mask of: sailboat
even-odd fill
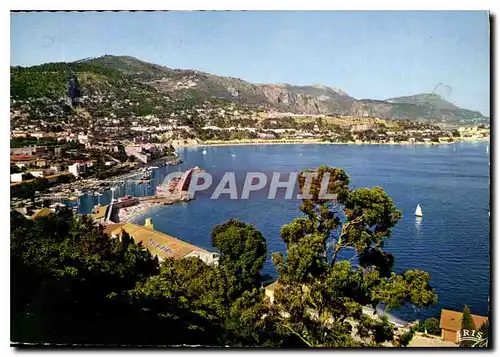
[[[486,153],[489,153],[489,145],[487,145],[486,149]]]
[[[203,155],[206,155],[207,153],[206,149],[205,151],[204,149],[202,152]]]
[[[415,212],[415,216],[420,217],[422,217],[423,214],[421,208],[419,204],[418,204]]]

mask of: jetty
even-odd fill
[[[146,213],[151,209],[157,206],[174,204],[180,202],[186,202],[195,198],[189,192],[189,186],[193,174],[202,170],[197,167],[195,167],[186,171],[182,176],[168,185],[168,189],[164,189],[160,190],[154,195],[138,197],[126,196],[117,200],[113,200],[104,210],[101,206],[95,206],[93,214],[95,220],[102,224],[111,224],[128,222],[140,215]]]

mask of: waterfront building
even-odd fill
[[[85,164],[79,163],[75,163],[73,164],[68,166],[68,171],[72,174],[77,178],[79,177],[81,173],[83,173],[86,169],[87,165]]]
[[[42,208],[34,213],[31,217],[32,220],[35,220],[41,217],[47,216],[55,212],[49,208]]]
[[[124,232],[128,234],[133,239],[135,243],[142,243],[143,247],[149,250],[153,256],[157,256],[160,261],[165,259],[172,258],[176,260],[192,257],[197,257],[207,264],[218,264],[218,254],[204,249],[163,233],[155,230],[151,218],[147,218],[144,226],[138,225],[132,223],[118,224],[111,224],[105,227],[104,232],[113,237],[121,239]]]
[[[279,284],[277,280],[276,281],[270,284],[265,287],[265,294],[266,298],[268,298],[270,303],[272,304],[274,301],[274,294],[275,290],[279,287]]]
[[[451,310],[442,309],[441,313],[440,324],[441,332],[441,336],[442,340],[457,343],[459,343],[459,333],[461,329],[463,313]],[[488,321],[488,317],[477,315],[472,314],[472,319],[477,330],[479,330],[484,323]]]
[[[25,179],[26,175],[26,173],[15,173],[10,175],[10,181],[13,182],[21,182]]]

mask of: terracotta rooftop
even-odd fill
[[[92,214],[93,219],[98,219],[105,218],[105,216],[108,205],[104,206],[100,206],[97,212],[98,213]]]
[[[10,158],[11,161],[30,161],[35,159],[35,157],[27,155],[11,155]]]
[[[110,235],[120,235],[122,230],[129,234],[134,239],[135,243],[141,242],[143,246],[149,250],[151,254],[156,255],[160,258],[168,258],[181,259],[192,251],[209,252],[204,249],[196,246],[158,231],[151,228],[130,223],[126,223],[122,225],[114,227],[106,227],[105,231]]]
[[[126,224],[124,223],[117,223],[113,224],[108,224],[105,226],[103,232],[109,235],[111,235],[113,231],[118,231],[117,229],[122,227]]]
[[[460,331],[461,327],[463,313],[451,310],[442,309],[441,313],[440,324],[440,328],[448,330],[456,331]],[[482,324],[488,321],[488,318],[483,316],[471,314],[476,329],[480,328]]]
[[[276,290],[279,286],[278,280],[276,280],[276,281],[270,284],[265,287],[265,290],[272,291]]]
[[[47,208],[43,208],[39,210],[32,215],[31,218],[34,220],[41,217],[46,216],[47,216],[53,213],[53,212],[51,209]]]

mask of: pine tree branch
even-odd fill
[[[283,326],[290,330],[290,331],[301,339],[306,345],[310,347],[314,347],[315,346],[308,341],[300,334],[294,330],[293,329],[293,328],[286,324],[283,324]]]

